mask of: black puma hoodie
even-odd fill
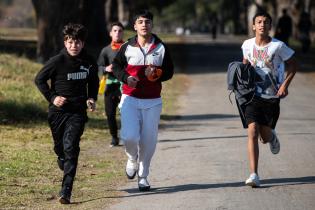
[[[99,81],[97,67],[97,65],[93,58],[86,53],[83,49],[78,56],[70,56],[65,48],[61,50],[59,54],[51,58],[38,73],[35,78],[35,83],[40,91],[50,103],[49,106],[49,111],[79,112],[86,112],[86,99],[91,98],[97,100]],[[66,98],[66,103],[61,107],[56,107],[53,103],[56,96],[62,96]],[[51,83],[47,83],[49,79]]]

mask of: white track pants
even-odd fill
[[[158,126],[160,118],[162,107],[162,102],[161,98],[155,99],[140,99],[129,96],[123,95],[119,106],[121,114],[121,130],[120,137],[123,142],[124,140],[126,154],[130,160],[136,160],[139,162],[138,175],[140,177],[147,177],[149,173],[149,169],[151,160],[156,148],[157,139],[158,135]]]

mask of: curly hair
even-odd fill
[[[63,32],[64,41],[68,40],[69,39],[80,40],[84,42],[86,40],[88,33],[87,29],[81,24],[70,23],[66,25],[65,25],[62,32]]]

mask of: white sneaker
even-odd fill
[[[249,177],[245,182],[245,184],[248,186],[254,187],[258,187],[260,186],[260,182],[259,177],[256,173],[252,173],[252,175],[251,173]]]
[[[150,186],[149,182],[148,182],[146,177],[138,177],[138,183],[139,191],[148,191],[150,190]]]
[[[128,178],[129,179],[133,179],[135,176],[137,172],[138,168],[138,166],[137,161],[128,159],[126,166],[126,174]]]
[[[280,150],[280,143],[278,138],[277,137],[275,130],[272,130],[272,139],[269,143],[270,149],[273,154],[278,154]]]

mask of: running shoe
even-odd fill
[[[272,139],[269,143],[271,152],[274,154],[278,154],[280,150],[280,143],[275,131],[276,130],[272,130]]]
[[[71,189],[68,187],[63,187],[61,191],[60,192],[59,202],[62,204],[70,204],[71,202],[70,203],[71,193]]]
[[[150,185],[146,177],[138,177],[138,183],[139,191],[149,191],[150,189]]]
[[[251,173],[249,177],[245,182],[245,184],[248,186],[254,187],[258,187],[260,186],[260,182],[259,177],[256,173],[252,173],[252,175]]]
[[[138,166],[137,161],[128,159],[126,166],[126,174],[128,178],[129,179],[133,179],[135,176],[137,172]]]

